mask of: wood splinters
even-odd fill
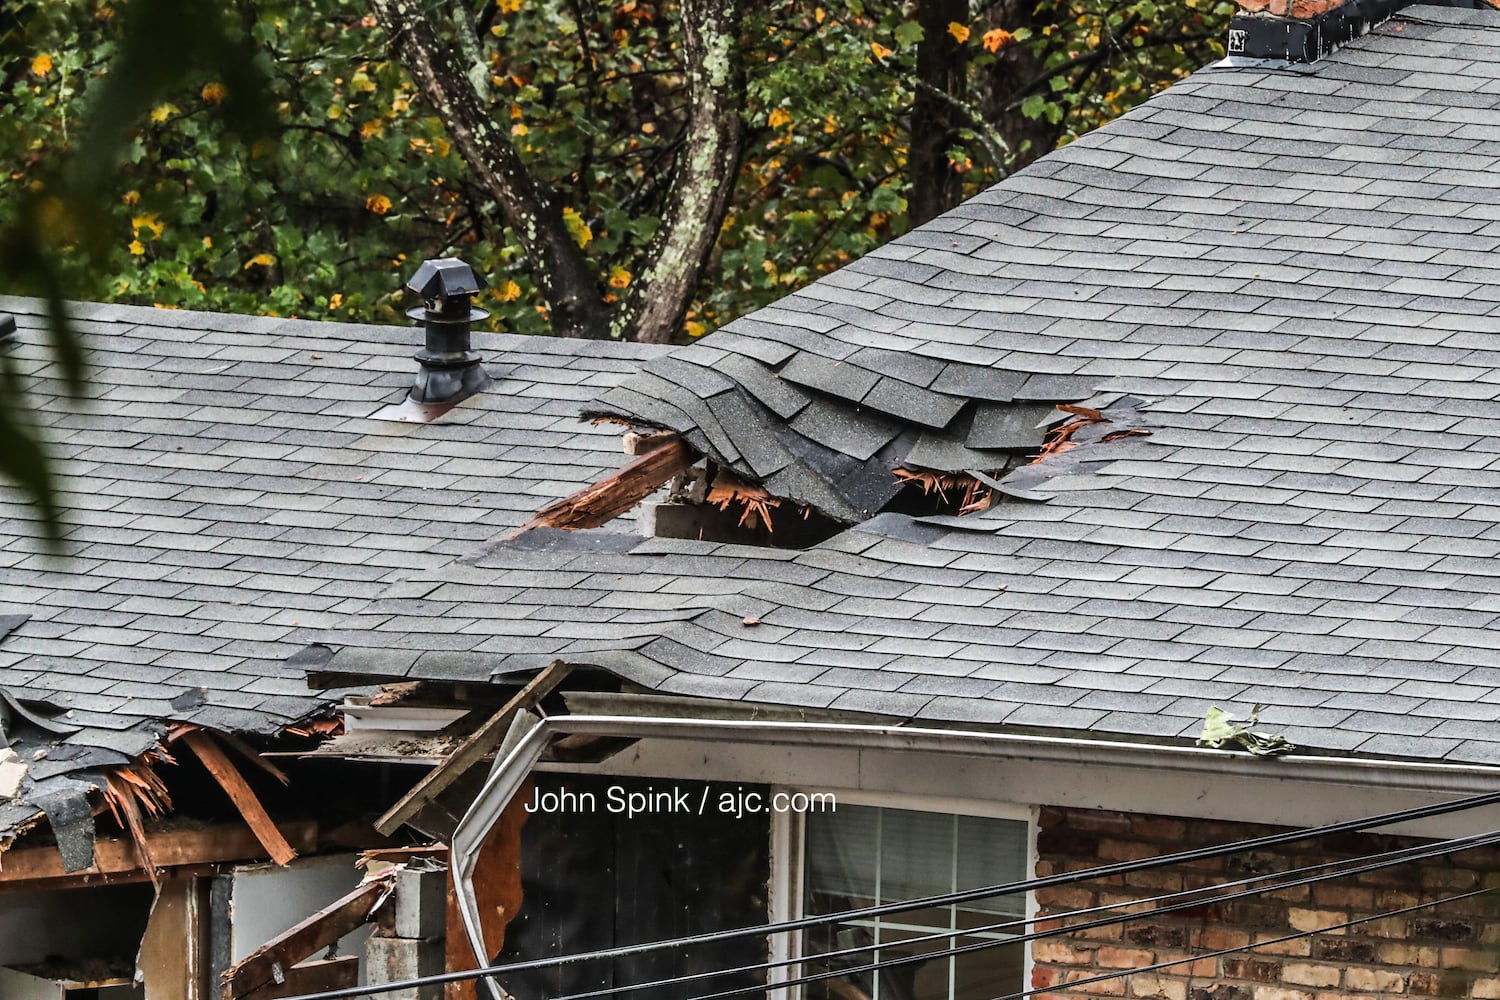
[[[510,537],[514,538],[534,528],[550,527],[565,530],[576,530],[597,527],[630,510],[691,464],[691,458],[685,442],[674,436],[670,441],[635,460],[614,474],[544,508]]]
[[[296,856],[296,852],[281,833],[249,785],[224,752],[206,731],[201,729],[183,735],[182,739],[192,750],[232,801],[272,860],[279,865],[289,864]]]

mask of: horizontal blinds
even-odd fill
[[[836,813],[811,815],[807,818],[806,865],[808,894],[882,902],[895,901],[1020,880],[1026,877],[1027,825],[1020,821],[860,806],[841,806]],[[969,902],[962,909],[986,913],[1022,915],[1025,910],[1021,895]]]

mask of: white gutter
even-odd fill
[[[1413,762],[1373,758],[1339,758],[1294,754],[1267,759],[1235,752],[1195,747],[898,726],[763,720],[719,720],[649,716],[546,716],[493,767],[489,777],[452,837],[451,861],[459,906],[470,942],[479,963],[488,964],[488,950],[482,934],[473,882],[479,848],[554,736],[575,734],[677,740],[713,740],[729,743],[918,751],[1084,765],[1145,768],[1153,770],[1286,779],[1376,789],[1462,795],[1493,791],[1500,780],[1500,769],[1482,765]],[[498,1000],[507,1000],[488,978],[482,980]]]

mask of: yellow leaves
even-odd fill
[[[780,128],[790,124],[793,120],[792,116],[786,109],[778,107],[771,112],[768,118],[768,125],[773,128]]]
[[[338,120],[343,116],[344,112],[343,106],[338,104],[333,104],[327,109],[326,116],[329,120]]]
[[[129,190],[121,197],[124,204],[132,206],[138,203],[140,199],[140,195],[138,191],[134,190]]]
[[[370,138],[377,137],[383,134],[384,130],[384,123],[377,119],[370,119],[361,124],[360,129],[361,136],[365,138]]]
[[[500,12],[504,14],[516,14],[521,8],[524,0],[499,0],[497,5]]]
[[[513,280],[507,279],[502,286],[493,290],[492,294],[501,302],[510,302],[516,300],[521,296],[522,292],[521,286]]]
[[[826,11],[821,7],[816,7],[814,11],[814,19],[816,23],[821,25],[826,20]]]
[[[706,325],[697,321],[688,321],[685,325],[685,329],[689,336],[695,338],[703,336],[707,331]]]
[[[520,105],[516,104],[513,104],[510,109],[510,116],[512,120],[521,120],[524,116],[524,112]]]
[[[207,104],[216,105],[221,104],[227,93],[225,86],[219,82],[209,82],[203,86],[200,92],[200,96]]]
[[[1014,35],[1005,29],[997,28],[984,33],[982,40],[984,48],[990,52],[994,53],[1014,40]]]
[[[580,248],[586,247],[593,237],[591,230],[578,212],[570,207],[563,210],[562,215],[565,227]]]
[[[342,293],[335,293],[328,299],[328,308],[331,310],[337,310],[343,305],[344,299]]]
[[[438,156],[447,156],[451,150],[451,144],[446,140],[440,137],[436,137],[433,142],[433,147]]]
[[[254,267],[270,267],[274,265],[275,261],[274,257],[268,253],[262,253],[256,255],[246,262],[242,269],[247,271]]]
[[[31,63],[31,72],[38,77],[44,77],[48,75],[53,68],[53,62],[52,57],[48,54],[43,53],[36,56]]]
[[[206,235],[202,237],[202,245],[205,250],[213,249],[213,241],[211,236]]]
[[[628,287],[632,280],[632,276],[630,272],[622,267],[617,266],[611,270],[608,283],[611,288],[618,289],[624,289]]]
[[[870,45],[871,50],[876,59],[882,60],[891,55],[892,50],[876,42],[871,42]]]
[[[947,29],[948,33],[953,36],[957,43],[962,44],[966,42],[970,36],[971,32],[970,28],[965,25],[955,21],[949,23]]]
[[[154,239],[160,238],[164,230],[164,225],[155,213],[145,213],[141,215],[132,217],[131,222],[133,234],[138,237],[142,229],[150,230]]]
[[[521,122],[517,122],[511,126],[510,134],[513,136],[526,136],[529,132],[528,126]]]
[[[180,109],[174,104],[169,102],[158,105],[151,110],[150,115],[151,122],[160,123],[164,122],[174,115],[180,113]]]
[[[374,214],[382,216],[388,213],[392,205],[391,200],[386,196],[382,194],[372,194],[365,200],[365,208]]]
[[[391,108],[392,115],[408,111],[410,104],[408,99],[404,97],[398,97],[392,101]]]
[[[133,240],[128,246],[129,252],[133,255],[139,256],[145,254],[145,246],[138,240]]]

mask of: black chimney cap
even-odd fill
[[[427,259],[405,287],[418,294],[425,301],[475,295],[487,287],[485,281],[477,275],[469,264],[459,258]]]

